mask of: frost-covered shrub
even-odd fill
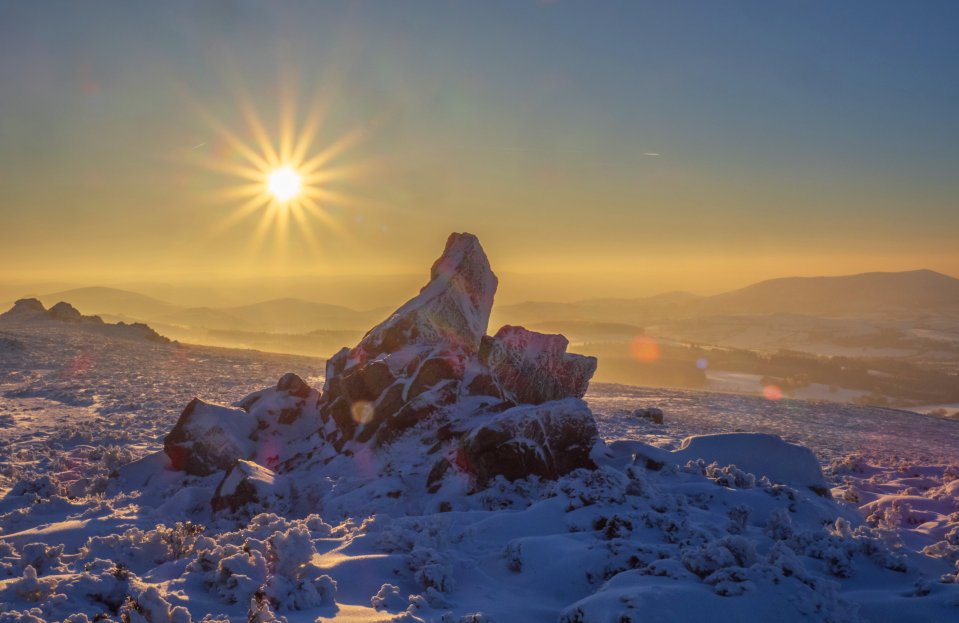
[[[0,612],[0,623],[47,623],[42,617],[43,612],[38,608],[33,608],[29,610],[20,611],[13,610]],[[85,620],[81,623],[87,623]]]
[[[712,463],[704,467],[704,473],[706,477],[713,481],[718,485],[726,487],[740,489],[753,488],[756,484],[756,479],[755,475],[746,472],[733,465],[729,465],[721,466],[716,463]]]
[[[772,511],[763,528],[765,534],[775,541],[790,539],[794,534],[791,515],[785,508],[777,508]]]
[[[33,567],[38,574],[42,575],[63,570],[63,566],[61,559],[64,548],[62,544],[54,546],[50,546],[43,543],[31,543],[23,546],[20,553],[20,566],[25,569],[28,566]]]
[[[132,528],[120,534],[90,537],[80,551],[82,559],[106,556],[132,567],[149,567],[189,557],[201,545],[208,547],[212,546],[213,541],[202,535],[203,526],[189,522],[179,522],[171,526],[157,525],[155,529],[147,531]]]
[[[543,481],[537,476],[531,476],[511,481],[498,474],[489,482],[486,488],[474,495],[483,510],[524,509],[537,501],[554,495],[554,483],[550,481]]]
[[[717,571],[730,567],[746,567],[752,565],[756,560],[757,556],[754,543],[742,537],[730,535],[697,547],[689,547],[681,549],[681,559],[684,566],[690,571],[701,578],[706,578]]]
[[[407,599],[403,597],[398,586],[385,582],[371,599],[371,605],[376,611],[389,610],[401,610],[407,606]]]
[[[572,472],[557,483],[557,491],[568,499],[567,511],[593,505],[605,505],[624,504],[626,496],[626,491],[630,483],[629,479],[623,472],[604,466],[596,470],[579,469]]]
[[[34,503],[44,500],[51,499],[59,494],[59,488],[56,482],[47,474],[24,478],[15,483],[8,494],[10,496],[22,496],[27,498]]]
[[[274,515],[261,515],[254,519],[248,529],[220,535],[211,547],[200,549],[187,568],[189,573],[199,574],[214,594],[227,603],[243,603],[259,592],[268,600],[271,608],[279,610],[297,610],[334,603],[336,584],[330,577],[321,573],[312,560],[316,553],[306,521],[290,522]],[[268,530],[279,528],[267,536]]]
[[[257,592],[251,598],[247,618],[247,623],[287,623],[287,619],[276,614],[271,606],[270,600],[261,592]]]
[[[122,623],[192,623],[192,618],[187,609],[181,606],[172,606],[159,592],[157,588],[151,586],[135,597],[129,596],[119,611]]]
[[[519,574],[523,570],[522,549],[521,542],[514,540],[506,544],[503,553],[503,557],[509,570]]]
[[[852,453],[841,458],[832,460],[827,470],[836,475],[851,474],[864,474],[868,472],[870,467],[863,454],[859,453]]]
[[[416,581],[425,589],[433,588],[440,592],[449,592],[455,589],[452,566],[447,559],[434,549],[423,547],[417,547],[409,555],[407,561],[408,566]]]
[[[730,520],[726,530],[732,534],[741,534],[746,531],[748,519],[750,512],[749,507],[741,504],[731,508],[726,512]]]
[[[14,594],[22,600],[35,603],[47,600],[51,597],[56,587],[56,582],[50,579],[42,579],[38,578],[38,573],[34,567],[28,565],[24,568],[22,577],[8,585],[8,589],[13,591]]]

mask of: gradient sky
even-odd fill
[[[153,279],[186,281],[317,274],[425,272],[451,230],[479,234],[497,272],[524,274],[561,300],[602,294],[630,296],[679,289],[708,293],[776,276],[929,268],[959,276],[959,3],[953,2],[422,2],[5,2],[0,5],[0,278],[10,281],[55,280],[101,284]],[[244,122],[243,102],[253,106],[271,138],[278,140],[280,111],[293,102],[300,123],[319,109],[326,112],[311,154],[348,135],[358,139],[331,161],[329,187],[344,199],[308,221],[313,239],[300,227],[257,235],[261,212],[224,227],[241,202],[217,195],[245,183],[233,175],[213,172],[196,162],[237,162],[235,150],[213,129],[218,122],[255,146],[254,134]]]

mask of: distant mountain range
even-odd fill
[[[638,299],[594,299],[571,303],[531,302],[494,308],[494,316],[507,322],[532,323],[548,320],[586,320],[617,323],[644,324],[673,320],[725,315],[767,315],[779,313],[790,313],[826,317],[872,313],[959,311],[959,279],[929,270],[902,272],[874,272],[845,276],[823,277],[790,277],[767,280],[737,290],[706,297],[683,292],[676,292]]]
[[[917,270],[905,272],[873,272],[847,276],[827,277],[793,277],[774,279],[757,283],[738,290],[710,297],[701,301],[700,310],[713,314],[764,314],[788,312],[816,315],[849,314],[876,311],[931,311],[948,308],[959,309],[959,279],[929,270]]]
[[[491,331],[503,324],[522,324],[545,331],[567,332],[587,340],[628,334],[645,325],[673,321],[717,316],[762,315],[793,313],[827,317],[873,313],[959,311],[959,279],[929,270],[890,273],[877,272],[835,277],[790,277],[763,281],[738,290],[705,297],[683,292],[674,292],[638,299],[593,299],[570,303],[550,302],[528,302],[494,308]],[[88,287],[53,293],[39,298],[46,305],[65,300],[85,314],[97,314],[115,319],[142,321],[156,325],[220,331],[303,334],[315,331],[359,331],[385,318],[391,308],[363,310],[295,298],[280,298],[240,306],[218,307],[184,307],[131,291],[102,287]]]

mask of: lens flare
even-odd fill
[[[763,387],[763,396],[768,400],[773,401],[777,401],[781,399],[783,394],[781,388],[776,385],[770,384]]]
[[[661,353],[661,348],[657,341],[653,338],[646,336],[638,336],[632,340],[630,347],[630,351],[633,358],[638,361],[645,363],[651,363],[659,360]]]
[[[374,409],[372,403],[365,401],[356,401],[351,406],[351,414],[355,422],[359,424],[366,424],[372,420],[374,413]]]

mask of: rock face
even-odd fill
[[[238,410],[192,401],[167,439],[164,446],[174,467],[200,476],[230,469],[215,497],[217,508],[234,509],[267,492],[267,476],[253,469],[256,465],[280,476],[308,463],[313,465],[343,457],[373,457],[383,446],[411,433],[417,453],[426,448],[437,456],[429,480],[430,489],[440,488],[448,472],[466,473],[475,488],[482,488],[499,475],[511,480],[530,476],[554,479],[575,469],[595,467],[589,455],[598,437],[592,414],[581,399],[596,368],[595,358],[566,353],[568,342],[564,336],[543,334],[507,325],[491,337],[486,335],[497,280],[475,235],[453,233],[430,271],[430,279],[421,292],[368,332],[354,348],[343,348],[328,360],[323,393],[318,392],[293,373],[285,374],[274,387],[251,394],[237,403]]]

